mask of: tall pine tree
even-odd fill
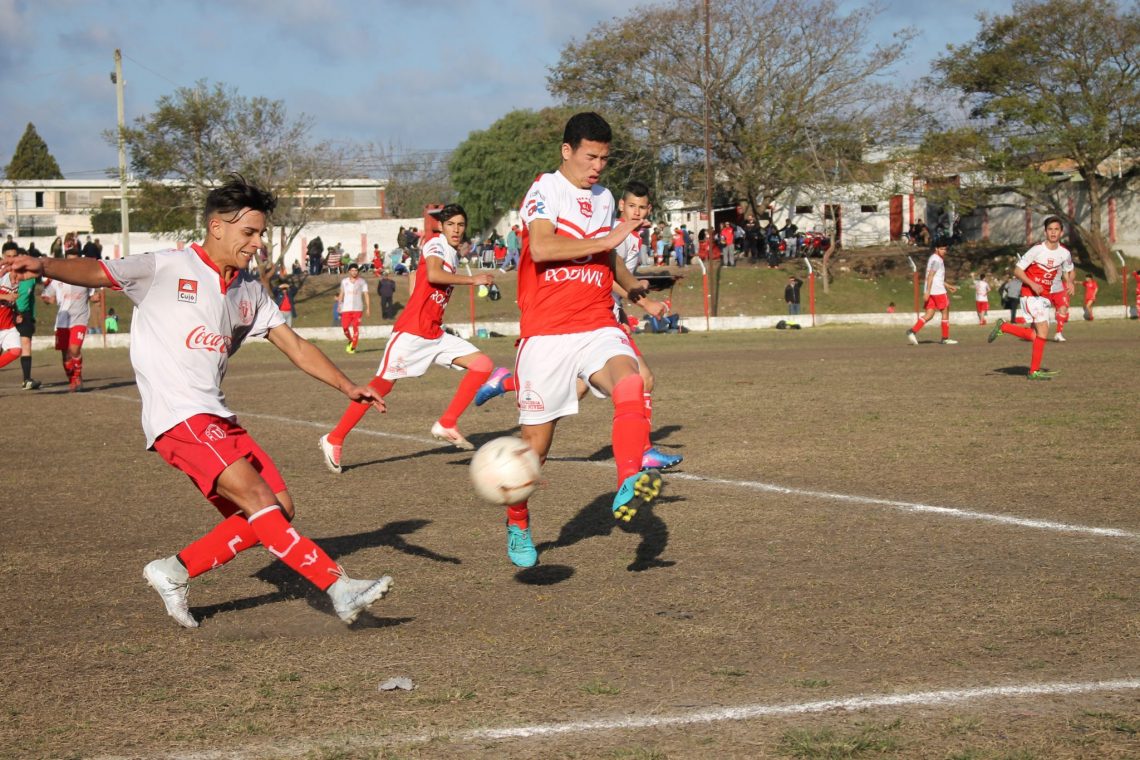
[[[7,180],[18,180],[64,179],[56,159],[51,154],[46,143],[38,134],[33,124],[29,122],[25,131],[17,145],[11,160],[5,170]]]

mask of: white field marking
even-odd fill
[[[905,512],[934,514],[955,519],[982,521],[1052,532],[1085,534],[1104,537],[1140,540],[1140,533],[1118,528],[1108,528],[1021,517],[839,493],[794,488],[756,481],[724,479],[677,472],[665,472],[666,480],[683,480],[742,488],[779,494],[883,507]],[[327,431],[331,429],[328,423],[298,419],[262,413],[242,412],[239,417],[255,418],[290,424],[301,425]],[[437,445],[438,441],[419,436],[356,428],[353,433],[413,442],[428,445]],[[574,462],[612,468],[612,461],[589,460],[579,457],[549,457],[549,461]],[[102,393],[102,397],[138,402],[138,398]]]

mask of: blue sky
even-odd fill
[[[553,102],[546,91],[546,75],[569,40],[580,39],[595,26],[653,0],[435,0],[103,0],[0,0],[0,167],[8,161],[28,121],[33,122],[67,177],[98,177],[117,163],[117,153],[100,135],[116,121],[115,91],[110,79],[115,47],[123,49],[128,122],[150,111],[158,97],[203,79],[236,87],[242,95],[284,100],[291,115],[308,114],[314,118],[314,138],[395,146],[402,150],[447,150],[514,108],[540,108]],[[966,42],[977,33],[977,12],[1008,12],[1012,0],[886,0],[873,28],[874,38],[885,40],[898,28],[914,25],[921,33],[900,76],[905,79],[927,72],[928,62],[949,44]],[[864,4],[844,1],[841,9]]]

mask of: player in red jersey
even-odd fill
[[[11,274],[5,273],[0,278],[0,369],[20,358],[21,352],[19,336],[15,324],[15,304],[18,294],[18,284]],[[18,245],[14,242],[3,243],[2,260],[14,259],[18,253]]]
[[[1093,308],[1099,287],[1098,283],[1094,280],[1091,274],[1088,274],[1082,283],[1084,291],[1083,305],[1084,307],[1084,316],[1087,321],[1094,321],[1094,316]]]
[[[1140,269],[1138,269],[1133,272],[1133,276],[1136,284],[1136,310],[1137,318],[1140,318]]]
[[[949,243],[944,237],[934,241],[932,253],[927,263],[924,291],[925,303],[925,312],[906,333],[907,341],[913,345],[918,345],[917,334],[936,312],[941,312],[941,343],[949,345],[957,344],[957,341],[949,338],[950,326],[949,316],[950,308],[948,292],[957,292],[957,287],[945,282],[945,267],[944,258],[947,252]]]
[[[549,451],[558,419],[578,412],[577,380],[582,379],[597,397],[609,396],[614,404],[612,443],[617,470],[618,492],[611,508],[616,519],[627,520],[659,494],[664,483],[658,470],[641,470],[642,455],[648,444],[649,425],[643,401],[644,385],[629,337],[615,324],[611,292],[615,279],[634,304],[646,301],[646,292],[615,254],[615,249],[645,222],[631,218],[610,229],[614,213],[614,196],[597,182],[608,160],[613,131],[597,113],[579,113],[570,118],[564,130],[560,166],[556,172],[541,175],[532,185],[522,202],[521,217],[525,227],[519,271],[520,340],[515,371],[522,438],[544,461]],[[538,561],[530,530],[528,502],[507,506],[507,550],[510,561],[520,567],[531,567]]]
[[[1033,343],[1028,380],[1050,380],[1057,372],[1041,369],[1044,347],[1048,334],[1049,310],[1051,303],[1049,295],[1055,280],[1061,275],[1067,293],[1072,294],[1074,268],[1070,252],[1059,243],[1063,233],[1063,224],[1057,216],[1048,216],[1044,222],[1045,240],[1029,249],[1018,261],[1013,274],[1022,282],[1021,297],[1021,307],[1031,321],[1031,326],[1014,325],[1000,318],[987,338],[991,343],[1003,332]]]
[[[224,518],[211,532],[169,557],[152,561],[144,569],[144,579],[160,594],[169,615],[186,628],[199,626],[187,603],[188,580],[234,559],[238,553],[258,544],[329,595],[336,614],[348,624],[389,590],[391,579],[361,580],[349,578],[333,559],[291,524],[295,506],[276,465],[237,422],[220,388],[230,357],[248,337],[266,337],[300,369],[354,399],[384,406],[370,388],[356,386],[317,348],[291,330],[259,281],[246,270],[262,247],[268,217],[277,203],[273,195],[235,176],[208,194],[205,203],[206,241],[187,250],[170,250],[110,260],[18,257],[4,262],[0,270],[41,275],[88,288],[107,287],[122,291],[136,305],[131,327],[131,357],[142,402],[142,422],[148,446],[188,476]]]
[[[457,429],[457,421],[494,368],[492,361],[469,342],[442,331],[443,315],[455,285],[490,286],[494,276],[489,273],[468,276],[456,274],[458,263],[457,249],[465,236],[467,220],[466,211],[457,204],[449,204],[437,213],[443,232],[425,242],[421,254],[420,273],[407,306],[396,321],[376,375],[369,384],[379,398],[386,396],[398,379],[422,376],[433,363],[466,372],[450,404],[431,429],[433,437],[450,443],[458,448],[468,450],[474,447]],[[344,439],[370,408],[367,403],[354,403],[347,408],[336,427],[317,441],[327,468],[336,474],[342,472],[341,457]]]
[[[336,300],[339,305],[342,330],[348,342],[345,349],[347,353],[355,353],[358,345],[361,320],[362,316],[370,316],[370,303],[367,283],[360,276],[360,270],[357,264],[353,263],[348,266],[348,276],[342,279]]]
[[[75,392],[82,390],[82,346],[85,338],[90,317],[90,302],[99,298],[96,292],[87,288],[55,280],[46,286],[41,297],[45,302],[56,304],[58,308],[55,324],[55,349],[61,353],[62,365],[68,378],[70,391]],[[71,249],[65,252],[65,258],[79,258],[79,249]]]

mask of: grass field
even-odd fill
[[[506,561],[501,510],[476,502],[467,483],[468,454],[437,446],[427,429],[448,401],[459,375],[439,370],[395,386],[388,415],[370,414],[347,441],[341,476],[325,471],[315,443],[344,410],[340,395],[304,377],[267,344],[250,345],[234,358],[225,387],[232,409],[280,466],[298,506],[297,525],[358,576],[392,573],[396,590],[349,629],[334,618],[325,599],[257,548],[191,583],[190,603],[201,629],[179,630],[140,576],[145,562],[176,550],[211,527],[216,515],[182,475],[142,448],[138,399],[125,350],[90,351],[85,364],[89,393],[68,394],[54,355],[37,353],[35,374],[49,384],[34,394],[0,383],[10,450],[0,537],[1,668],[0,757],[368,758],[913,758],[1018,760],[1140,757],[1140,517],[1134,492],[1140,440],[1133,402],[1139,332],[1135,322],[1071,323],[1068,344],[1047,346],[1046,365],[1062,372],[1052,383],[1026,383],[1027,345],[1006,337],[989,346],[983,328],[960,329],[958,346],[906,345],[898,330],[851,327],[638,337],[658,376],[653,440],[687,458],[656,505],[621,527],[608,514],[615,478],[608,445],[611,406],[592,398],[560,425],[543,487],[531,501],[539,567],[520,572]],[[514,405],[500,398],[463,416],[459,425],[476,444],[515,430]],[[336,361],[362,381],[375,370],[382,343]],[[500,364],[512,358],[510,339],[480,342]],[[395,675],[413,679],[414,691],[381,692],[377,686]]]

